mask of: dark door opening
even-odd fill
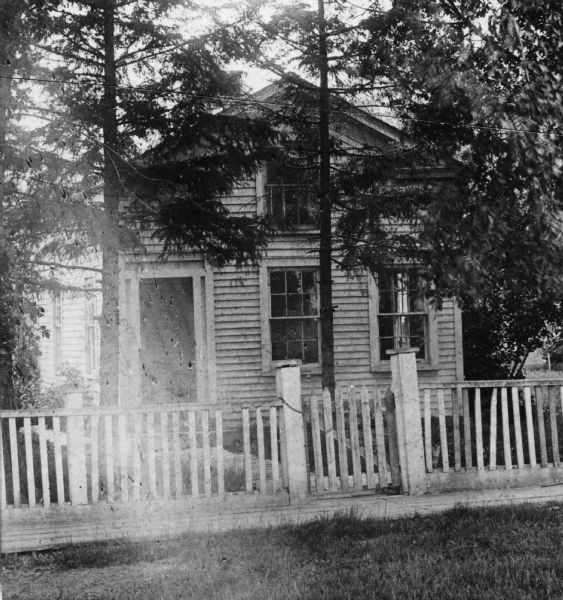
[[[194,324],[193,279],[185,278],[165,278],[141,279],[139,284],[141,349],[142,400],[144,404],[157,403],[197,402],[196,375],[195,363],[196,351]]]

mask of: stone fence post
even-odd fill
[[[276,368],[276,382],[278,396],[283,400],[282,416],[285,433],[285,447],[280,450],[286,453],[290,502],[298,501],[306,497],[308,490],[308,483],[303,406],[301,394],[301,370],[299,361],[290,361]]]
[[[426,483],[426,475],[424,457],[424,450],[416,360],[415,355],[417,348],[405,348],[388,351],[390,356],[392,376],[392,389],[395,399],[396,426],[401,476],[401,485],[404,493],[413,494],[419,494],[425,491]]]
[[[73,505],[88,504],[87,491],[87,485],[86,464],[84,416],[68,416],[66,425],[67,445],[67,455],[69,475],[69,482],[70,500]],[[67,409],[83,408],[83,390],[76,390],[67,394],[65,398],[65,405]]]

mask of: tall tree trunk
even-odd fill
[[[6,189],[5,176],[7,149],[7,130],[9,121],[11,88],[17,50],[21,42],[21,21],[24,4],[20,2],[4,2],[0,3],[0,234],[1,238],[0,243],[0,292],[5,299],[11,295],[12,289],[10,278],[11,271],[10,267],[11,261],[8,255],[9,242],[4,214]],[[5,302],[1,302],[0,317],[0,408],[13,408],[15,403],[13,380],[13,353],[16,341],[16,335],[11,316],[5,313],[14,309]]]
[[[119,179],[119,164],[117,114],[116,77],[114,36],[115,26],[115,9],[114,0],[106,0],[104,8],[104,96],[103,100],[104,180],[104,215],[102,239],[103,248],[102,277],[102,286],[103,302],[100,329],[100,397],[102,405],[117,404],[119,388],[119,200],[120,196]]]
[[[330,151],[328,65],[326,27],[324,8],[324,0],[318,0],[319,50],[319,66],[320,76],[319,99],[319,132],[320,154],[319,184],[320,208],[320,239],[319,246],[321,346],[322,374],[322,386],[328,388],[333,394],[335,386],[334,359],[333,307],[332,298],[332,213],[330,187]]]

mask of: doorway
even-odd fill
[[[197,349],[194,318],[194,283],[192,277],[160,277],[139,279],[139,291],[141,394],[143,404],[160,404],[197,402],[197,388],[196,361]]]

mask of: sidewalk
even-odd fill
[[[441,512],[458,506],[475,507],[486,507],[511,504],[563,502],[563,484],[550,486],[474,491],[414,496],[355,495],[310,498],[295,504],[281,503],[277,506],[261,507],[257,497],[254,504],[227,501],[207,507],[184,501],[156,502],[132,505],[104,505],[73,507],[51,507],[42,511],[22,509],[4,510],[1,516],[1,552],[5,553],[44,549],[72,544],[115,539],[137,539],[168,536],[172,537],[191,532],[211,531],[216,532],[237,529],[271,527],[287,524],[297,524],[332,515],[352,512],[359,517],[390,519]]]

